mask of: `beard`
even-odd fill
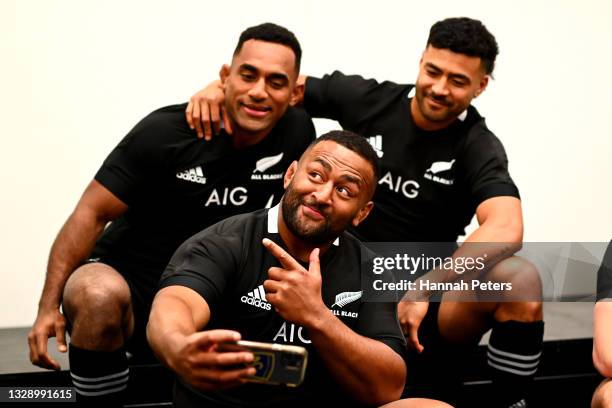
[[[294,235],[303,240],[318,245],[328,243],[334,240],[348,226],[348,222],[335,226],[330,217],[326,212],[328,205],[320,205],[313,199],[303,199],[299,194],[295,192],[291,182],[286,190],[281,202],[281,207],[283,219],[288,228]],[[321,222],[313,225],[308,225],[299,216],[299,209],[300,205],[306,205],[318,211],[324,218]]]
[[[417,89],[416,94],[417,103],[420,111],[424,118],[433,123],[442,123],[453,120],[459,116],[469,106],[459,106],[444,96],[436,94],[430,91],[425,91],[421,89]],[[445,107],[437,111],[432,111],[427,105],[427,98],[431,99]]]

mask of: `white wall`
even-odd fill
[[[269,20],[285,25],[296,33],[304,47],[303,72],[318,75],[334,69],[402,82],[413,82],[430,24],[444,17],[465,15],[482,19],[497,38],[501,49],[495,80],[476,104],[505,145],[510,158],[511,171],[523,195],[527,241],[606,241],[612,236],[612,219],[609,157],[612,152],[612,57],[610,53],[612,3],[597,0],[496,2],[485,0],[415,2],[382,0],[374,1],[156,1],[0,0],[0,138],[0,182],[3,192],[0,204],[0,300],[0,327],[31,325],[44,277],[46,260],[52,240],[106,154],[139,119],[156,107],[181,102],[217,75],[221,63],[228,62],[238,36],[245,27]]]

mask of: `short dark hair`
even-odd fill
[[[491,75],[493,71],[496,57],[499,52],[498,45],[495,38],[482,23],[481,21],[465,17],[458,18],[448,18],[437,22],[431,27],[428,39],[426,44],[441,49],[448,49],[454,52],[480,58],[486,74]]]
[[[377,183],[379,174],[379,160],[377,155],[373,148],[364,137],[350,131],[344,130],[334,130],[321,135],[308,146],[307,151],[313,148],[317,144],[324,141],[332,141],[356,153],[370,164],[372,168],[374,177],[374,187]]]
[[[285,45],[293,51],[295,56],[295,64],[296,72],[299,73],[300,68],[302,51],[299,42],[293,33],[284,27],[271,23],[265,23],[250,27],[243,31],[240,36],[233,55],[237,55],[241,50],[244,43],[249,40],[257,40]]]

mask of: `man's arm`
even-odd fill
[[[69,276],[91,252],[97,239],[108,222],[115,219],[127,210],[128,206],[97,181],[93,180],[86,189],[73,212],[62,227],[52,246],[49,258],[45,283],[39,303],[37,318],[28,336],[28,340],[30,351],[30,359],[33,364],[46,368],[60,369],[59,364],[51,358],[47,351],[48,338],[56,335],[58,342],[58,347],[61,352],[66,352],[65,335],[65,319],[59,310],[62,298],[63,289]]]
[[[253,361],[253,354],[249,352],[217,352],[217,344],[224,342],[232,342],[240,340],[240,333],[228,330],[197,331],[206,326],[210,318],[210,310],[208,304],[202,296],[190,288],[179,286],[168,286],[159,291],[154,300],[147,328],[147,338],[152,349],[160,360],[163,363],[195,387],[206,390],[218,390],[236,386],[244,383],[247,376],[256,374],[255,368],[231,368],[231,366],[239,366]]]
[[[523,227],[521,206],[519,198],[507,196],[489,198],[478,206],[476,212],[477,219],[480,225],[453,254],[452,258],[476,258],[486,256],[484,260],[485,270],[490,268],[499,262],[511,256],[522,248]],[[432,282],[451,282],[462,276],[470,276],[470,271],[466,272],[467,275],[460,275],[449,269],[439,268],[430,271],[422,276],[418,280],[428,280]],[[419,293],[420,300],[426,300],[429,293]],[[478,273],[483,271],[478,269]]]
[[[327,310],[315,324],[307,326],[312,343],[317,349],[323,360],[335,378],[361,402],[375,404],[382,404],[399,399],[403,389],[406,376],[406,367],[402,358],[388,346],[379,341],[362,336],[354,332],[344,324],[328,310]]]
[[[395,87],[397,85],[387,82],[380,84],[372,78],[368,80],[356,75],[345,75],[337,71],[329,75],[319,78],[300,75],[296,82],[296,87],[301,91],[295,93],[291,101],[291,106],[302,106],[313,117],[321,117],[339,121],[343,128],[349,129],[362,119],[364,109],[386,101],[380,100],[374,91],[379,85]],[[192,96],[185,111],[186,119],[191,129],[196,131],[199,138],[210,140],[214,132],[218,135],[222,120],[227,133],[232,134],[232,129],[223,106],[225,98],[223,86],[219,80],[215,80]]]
[[[317,248],[311,253],[308,272],[285,251],[275,243],[266,239],[263,244],[282,264],[284,268],[272,268],[268,271],[269,279],[264,282],[268,300],[285,320],[293,322],[307,328],[313,344],[335,379],[361,402],[380,405],[397,399],[401,396],[406,376],[406,367],[400,355],[380,341],[359,335],[342,323],[325,305],[321,296],[321,274]]]
[[[523,227],[521,203],[518,198],[510,196],[500,196],[490,198],[479,204],[476,210],[476,216],[480,226],[469,235],[462,245],[453,253],[452,258],[477,259],[484,259],[484,270],[489,269],[499,262],[511,256],[522,248]],[[418,329],[428,309],[428,300],[431,293],[424,291],[409,291],[398,305],[398,318],[410,346],[422,353],[423,348],[418,339]],[[425,273],[419,280],[434,282],[451,282],[464,275],[460,275],[451,270],[440,268]],[[467,271],[467,278],[474,275]]]

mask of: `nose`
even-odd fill
[[[319,184],[317,189],[312,193],[313,197],[315,198],[318,205],[330,205],[331,203],[333,190],[334,186],[332,182],[330,182]]]
[[[432,90],[434,94],[439,95],[448,95],[449,91],[448,90],[448,85],[446,77],[442,76],[432,85]]]
[[[265,78],[260,78],[260,79],[256,81],[250,89],[248,93],[249,96],[254,100],[262,100],[266,98],[267,96],[266,86],[265,82]]]

